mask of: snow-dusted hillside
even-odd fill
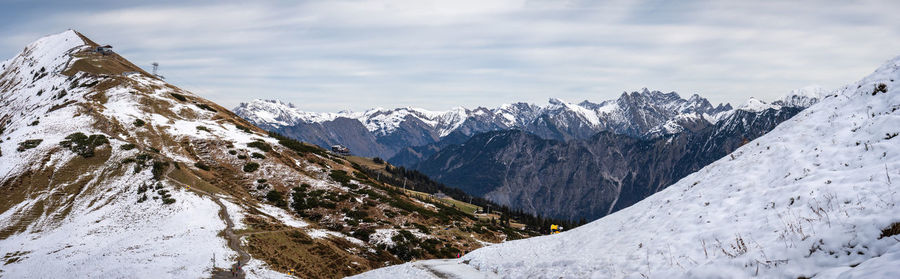
[[[199,278],[223,275],[231,264],[240,265],[249,278],[283,278],[292,268],[307,278],[327,278],[353,274],[402,260],[387,250],[401,244],[382,246],[367,237],[379,228],[386,237],[421,229],[476,223],[458,210],[398,194],[386,183],[376,183],[346,161],[310,145],[269,134],[218,105],[148,74],[116,53],[97,51],[98,44],[72,30],[38,39],[15,57],[2,63],[0,75],[0,278]],[[419,234],[437,249],[408,248],[403,257],[433,258],[464,247],[480,247],[479,241],[499,239],[496,230],[465,236]]]
[[[510,278],[742,278],[897,278],[900,273],[900,209],[897,205],[900,176],[900,99],[900,60],[899,56],[879,68],[870,76],[827,95],[822,101],[722,159],[681,180],[668,188],[628,208],[568,232],[505,243],[478,249],[454,263],[479,270],[483,275]],[[440,265],[429,263],[391,267],[362,274],[359,278],[396,278],[403,274],[452,276],[455,271],[468,269],[442,267],[441,273],[430,267]]]

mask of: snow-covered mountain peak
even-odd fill
[[[778,106],[770,104],[758,99],[752,97],[736,109],[753,112],[758,112],[763,111],[769,109],[777,109]]]
[[[70,61],[68,54],[87,46],[85,42],[77,32],[73,30],[68,30],[63,32],[44,37],[30,44],[21,52],[16,56],[4,62],[3,70],[12,67],[18,67],[17,75],[24,73],[31,74],[38,72],[45,73],[62,71]]]
[[[566,102],[558,98],[554,98],[552,97],[548,99],[548,103],[551,105],[555,105],[559,106],[567,104],[566,103]]]

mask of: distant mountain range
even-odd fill
[[[715,123],[725,115],[734,110],[730,104],[711,105],[708,100],[696,94],[684,99],[674,92],[651,91],[646,89],[629,93],[623,92],[619,98],[596,103],[585,101],[575,104],[553,98],[544,106],[520,102],[502,105],[496,108],[481,107],[470,109],[459,107],[446,111],[431,111],[418,108],[370,109],[364,112],[319,113],[302,111],[292,104],[274,100],[254,100],[248,103],[242,103],[232,110],[238,115],[263,128],[325,147],[339,143],[349,147],[354,154],[369,157],[381,157],[399,165],[413,165],[444,145],[461,143],[478,133],[516,129],[528,132],[542,138],[564,141],[589,138],[597,133],[607,131],[628,136],[647,139],[669,134],[698,130]],[[809,87],[792,93],[770,105],[751,99],[744,109],[760,109],[759,105],[804,107],[818,100],[821,88]]]
[[[448,139],[452,142],[463,141],[476,134],[489,131],[520,129],[547,139],[566,140],[588,138],[599,132],[608,131],[638,137],[645,137],[657,134],[676,132],[684,129],[680,120],[705,119],[713,123],[723,113],[733,109],[728,104],[714,107],[705,99],[695,94],[686,100],[673,92],[667,93],[645,90],[639,92],[623,93],[618,99],[595,103],[586,101],[576,104],[569,103],[556,99],[550,99],[549,104],[544,106],[526,103],[505,104],[495,108],[480,107],[473,109],[459,107],[447,111],[437,112],[417,108],[371,109],[363,112],[315,113],[302,111],[290,104],[272,100],[255,100],[249,103],[243,103],[234,109],[235,113],[255,124],[301,140],[324,146],[339,144],[347,146],[356,154],[363,156],[390,158],[407,148],[432,144]]]
[[[742,143],[762,135],[808,106],[817,102],[824,91],[817,86],[796,90],[771,103],[752,98],[736,109],[728,104],[711,105],[708,100],[695,94],[686,99],[673,92],[667,93],[645,89],[623,94],[618,98],[597,103],[586,101],[575,104],[553,99],[545,106],[523,103],[506,104],[497,108],[455,109],[441,113],[416,108],[372,109],[363,112],[317,113],[305,112],[280,101],[258,100],[240,104],[234,112],[257,125],[301,140],[324,146],[339,144],[347,145],[356,155],[388,158],[391,163],[416,169],[448,185],[514,208],[549,217],[575,220],[580,218],[595,219],[632,204],[731,152]]]

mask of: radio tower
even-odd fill
[[[157,62],[153,62],[152,64],[153,68],[152,73],[153,76],[157,76],[157,73],[159,64]]]

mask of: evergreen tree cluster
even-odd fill
[[[549,228],[551,224],[559,225],[568,230],[587,223],[586,219],[576,220],[564,220],[545,217],[524,212],[520,209],[511,209],[507,206],[502,206],[481,197],[474,197],[457,188],[450,187],[430,179],[428,176],[416,170],[409,169],[387,165],[385,170],[392,175],[388,176],[384,175],[379,176],[375,170],[369,169],[355,164],[354,167],[365,172],[366,175],[372,178],[378,178],[378,181],[402,187],[405,183],[407,189],[433,194],[438,192],[442,192],[456,200],[467,202],[483,208],[486,213],[495,213],[501,216],[498,224],[508,228],[512,219],[519,223],[525,224],[527,229],[545,234],[550,234]]]

